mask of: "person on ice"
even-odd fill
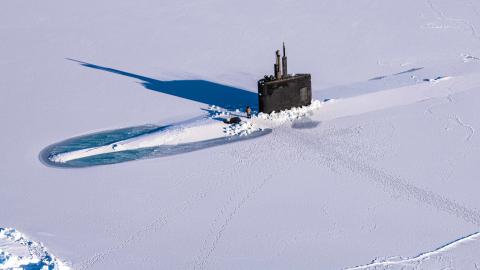
[[[247,106],[245,111],[247,116],[247,118],[251,118],[251,110],[250,106]]]

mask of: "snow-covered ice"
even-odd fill
[[[5,1],[0,7],[0,112],[2,123],[0,138],[0,228],[19,235],[24,242],[4,236],[0,246],[0,269],[22,268],[29,263],[50,267],[65,265],[77,269],[480,269],[479,209],[480,113],[480,2],[467,0],[343,1],[151,1],[120,2],[116,1],[76,2],[52,1]],[[256,81],[273,70],[274,51],[286,43],[290,72],[311,72],[314,102],[312,106],[245,119],[243,111],[247,105],[257,110]],[[226,125],[222,118],[241,116],[244,124]],[[65,162],[63,169],[53,167],[48,158]]]

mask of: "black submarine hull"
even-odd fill
[[[258,81],[258,91],[259,111],[265,113],[277,112],[295,107],[307,106],[311,104],[312,97],[311,84],[311,74],[294,74],[282,79],[272,80],[262,79]]]

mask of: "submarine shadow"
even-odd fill
[[[292,128],[297,129],[313,129],[319,126],[322,123],[319,121],[315,121],[307,117],[304,118],[293,121],[293,122],[291,125]]]
[[[205,80],[179,80],[163,81],[148,77],[108,67],[93,64],[69,58],[65,59],[76,62],[85,67],[104,71],[140,80],[140,84],[146,89],[198,102],[210,105],[215,105],[223,108],[232,110],[239,109],[244,109],[247,105],[254,109],[258,108],[258,98],[256,93],[246,90]]]

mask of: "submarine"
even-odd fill
[[[288,66],[285,45],[283,42],[283,55],[280,62],[280,52],[278,49],[275,53],[276,59],[274,66],[274,75],[266,75],[258,81],[258,96],[259,112],[268,113],[277,112],[290,109],[294,107],[299,107],[311,105],[312,96],[311,89],[311,75],[306,73],[300,74],[288,74]]]

